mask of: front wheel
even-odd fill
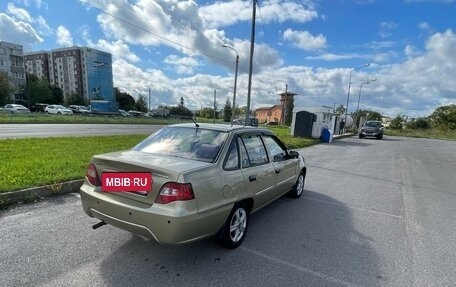
[[[288,195],[293,198],[300,198],[304,190],[305,177],[304,173],[300,173],[300,174],[292,190],[289,191]]]
[[[220,244],[226,248],[231,249],[237,248],[241,244],[245,237],[247,232],[249,217],[249,210],[246,204],[241,202],[236,204],[233,208],[225,224],[219,234],[219,238]]]

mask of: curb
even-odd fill
[[[78,192],[84,181],[83,179],[78,179],[80,180],[76,180],[48,185],[38,187],[34,187],[10,192],[0,193],[0,206],[2,202],[7,205],[11,205],[19,203],[24,202],[36,201],[37,198],[42,198],[51,196],[64,194]]]

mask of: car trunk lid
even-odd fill
[[[111,192],[109,196],[126,198],[149,205],[153,205],[158,193],[164,184],[171,182],[177,182],[182,173],[206,167],[211,164],[205,162],[171,156],[167,156],[135,151],[123,151],[94,156],[91,161],[95,166],[100,180],[103,172],[150,172],[152,179],[152,187],[151,191],[137,192],[131,192],[127,190],[123,192]]]

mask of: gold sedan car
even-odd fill
[[[97,218],[102,221],[92,227],[96,229],[106,223],[128,231],[152,238],[163,244],[181,244],[216,235],[224,247],[231,248],[239,247],[246,235],[250,214],[285,194],[297,199],[303,194],[306,171],[305,160],[295,151],[291,151],[268,129],[252,127],[222,125],[200,124],[167,125],[130,150],[93,156],[87,170],[86,179],[80,190],[83,209],[89,216]],[[147,175],[146,179],[150,181],[150,188],[143,190],[122,186],[128,179],[118,178],[119,191],[108,191],[115,181],[104,179],[106,175],[124,175],[129,173]]]

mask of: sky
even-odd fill
[[[356,111],[359,102],[359,108],[373,110],[388,116],[406,115],[410,117],[429,116],[437,107],[456,103],[456,0],[257,0],[251,92],[251,108],[258,108],[280,104],[280,93],[287,91],[295,93],[295,107],[312,107],[348,105],[349,112]],[[193,110],[212,106],[215,93],[218,108],[222,109],[227,99],[232,102],[234,84],[236,54],[240,55],[236,102],[240,106],[247,106],[250,52],[252,29],[252,1],[236,0],[229,1],[119,0],[1,0],[0,5],[0,40],[24,45],[24,52],[37,51],[76,46],[92,47],[112,54],[114,85],[135,98],[142,96],[150,99],[150,106],[177,105],[183,96],[186,107]]]

